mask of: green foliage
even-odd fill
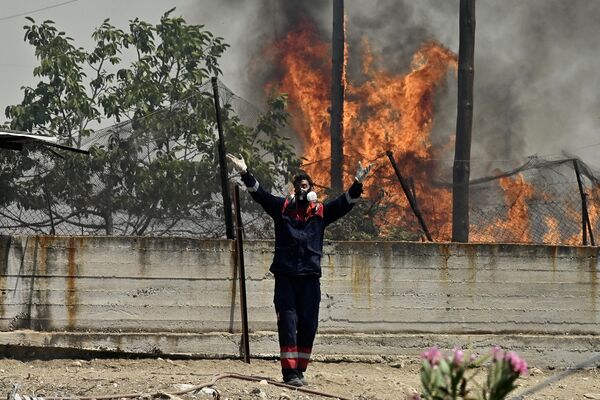
[[[41,80],[35,87],[23,87],[24,98],[20,104],[7,107],[5,111],[12,129],[27,131],[37,130],[59,136],[63,143],[81,146],[99,124],[106,126],[117,122],[107,141],[93,146],[89,157],[68,155],[64,160],[49,157],[32,161],[27,150],[21,155],[8,152],[0,154],[3,187],[0,203],[4,205],[16,202],[26,210],[45,210],[47,206],[41,189],[45,183],[54,203],[68,206],[69,211],[55,216],[55,220],[114,234],[114,217],[117,213],[126,222],[119,232],[125,234],[144,234],[155,221],[167,221],[170,225],[193,214],[198,219],[218,217],[221,207],[215,196],[220,192],[215,111],[212,93],[206,90],[210,77],[220,75],[219,59],[229,45],[199,25],[188,25],[183,18],[171,16],[173,9],[165,13],[156,25],[136,19],[130,21],[128,29],[118,29],[105,20],[92,34],[95,44],[90,52],[75,46],[73,40],[57,29],[52,21],[37,23],[31,18],[25,28],[25,41],[33,46],[39,63],[32,73]],[[286,97],[282,96],[270,100],[268,112],[260,116],[254,128],[242,124],[231,107],[225,104],[223,111],[227,152],[242,152],[266,185],[271,185],[297,167],[298,163],[289,140],[278,133],[287,122]],[[104,223],[90,222],[92,217],[100,218]]]

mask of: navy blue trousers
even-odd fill
[[[318,276],[293,276],[277,274],[275,278],[274,301],[277,318],[278,334],[280,349],[280,359],[284,380],[299,376],[307,369],[318,325],[319,307],[321,295],[320,288],[320,281]]]

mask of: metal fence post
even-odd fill
[[[216,77],[212,77],[212,83],[213,91],[219,140],[218,145],[218,152],[223,201],[224,205],[224,210],[226,229],[226,237],[229,239],[234,239],[233,226],[233,221],[229,191],[228,179],[227,174],[226,153],[223,135],[223,129],[221,115],[220,103],[218,89],[218,82]]]
[[[44,186],[43,184],[44,190],[45,198],[48,211],[50,220],[51,228],[50,235],[55,235],[56,234],[53,216],[52,213],[51,203],[46,181],[44,180]]]
[[[595,243],[592,230],[587,207],[587,201],[586,194],[584,191],[577,159],[573,159],[573,163],[575,171],[580,194],[581,200],[581,205],[582,213],[581,211],[582,225],[582,235],[583,245],[587,245],[587,234],[589,229],[591,245],[595,245]]]
[[[243,231],[241,213],[239,194],[239,187],[234,184],[234,203],[236,219],[236,233],[235,237],[236,249],[236,261],[238,269],[240,284],[240,299],[242,328],[242,342],[244,361],[250,364],[249,334],[248,330],[247,301],[245,281],[245,271],[243,249],[243,239],[242,235]]]
[[[411,208],[426,236],[429,241],[433,241],[425,222],[419,209],[417,204],[410,191],[410,188],[401,174],[393,155],[393,151],[387,151],[386,153],[399,180],[402,188],[406,196],[408,201]]]

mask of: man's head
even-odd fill
[[[313,201],[312,196],[308,196],[309,193],[313,191],[314,184],[312,180],[308,174],[302,172],[295,175],[293,179],[294,192],[298,200],[303,201]],[[314,196],[316,200],[316,193]]]

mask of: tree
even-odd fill
[[[127,31],[113,27],[107,19],[93,32],[95,46],[90,52],[75,46],[72,39],[56,29],[52,20],[38,24],[30,17],[31,24],[25,27],[25,40],[34,47],[39,64],[32,73],[41,80],[35,88],[23,87],[24,97],[20,104],[7,107],[5,113],[12,129],[27,131],[37,130],[57,135],[67,144],[81,146],[86,140],[99,141],[93,126],[116,124],[101,134],[109,139],[90,147],[91,157],[50,158],[33,164],[31,158],[2,153],[0,161],[5,172],[11,164],[12,175],[0,183],[14,195],[1,197],[4,206],[16,201],[25,209],[47,210],[41,189],[45,181],[54,203],[67,210],[59,212],[54,209],[56,224],[64,223],[110,234],[116,233],[141,235],[150,231],[159,234],[175,226],[183,219],[192,219],[198,226],[186,228],[189,233],[198,233],[205,221],[217,221],[219,184],[216,151],[215,116],[213,100],[208,90],[210,77],[221,74],[217,61],[229,46],[199,25],[188,25],[182,17],[173,17],[171,8],[155,26],[138,19],[131,20]],[[286,97],[280,96],[270,100],[268,112],[260,116],[255,127],[243,125],[231,107],[225,104],[225,135],[228,151],[244,152],[264,185],[271,186],[299,165],[291,144],[277,132],[287,123]],[[220,235],[223,223],[203,228],[215,235]],[[115,218],[119,219],[119,229],[115,228]],[[125,63],[128,56],[134,61]]]

